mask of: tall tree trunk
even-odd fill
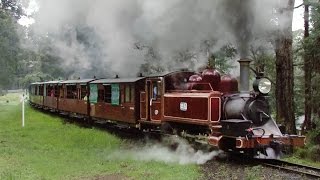
[[[312,65],[313,76],[312,83],[312,101],[313,99],[312,106],[313,112],[316,117],[317,115],[317,118],[312,119],[314,120],[313,125],[319,124],[320,118],[320,77],[319,79],[320,73],[320,52],[319,54],[320,46],[320,33],[319,35],[320,27],[320,7],[318,3],[317,5],[313,6],[311,6],[312,10],[311,11],[311,15],[313,16],[311,19],[313,27],[313,31],[312,34],[316,37],[311,39],[313,41],[312,48],[313,48]],[[315,127],[316,126],[312,127],[315,128]]]
[[[304,133],[312,128],[311,118],[312,110],[312,90],[311,92],[312,86],[311,82],[312,74],[312,63],[310,53],[307,48],[306,41],[308,39],[309,35],[309,4],[304,0],[304,27],[305,28],[304,33],[304,53],[305,51],[304,58],[304,74],[305,74],[304,78],[305,92],[305,103],[304,101],[305,107],[305,119],[303,123],[302,130],[303,134]]]
[[[285,22],[282,24],[280,24],[279,36],[276,41],[276,50],[275,48],[276,56],[276,98],[277,120],[284,123],[285,126],[288,133],[295,134],[296,132],[295,120],[294,109],[294,98],[293,88],[294,84],[293,77],[293,65],[292,42],[292,23],[294,4],[294,0],[288,0],[287,8],[284,8],[279,16],[279,22]],[[291,21],[285,21],[281,18],[289,18]]]

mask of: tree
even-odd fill
[[[285,126],[288,133],[295,134],[296,130],[295,122],[293,88],[294,84],[293,73],[293,64],[292,41],[292,23],[294,4],[294,0],[288,0],[288,4],[284,9],[280,9],[279,14],[279,22],[286,22],[281,24],[279,29],[278,36],[275,43],[276,63],[276,99],[277,119],[284,123]],[[282,18],[289,18],[291,21],[286,21]]]
[[[154,48],[149,46],[143,45],[140,43],[136,43],[135,45],[135,49],[139,50],[143,50],[145,51],[144,60],[145,61],[140,67],[140,72],[144,74],[142,75],[147,75],[160,73],[165,71],[164,67],[161,62],[161,58]]]
[[[274,64],[275,58],[275,54],[271,51],[269,50],[273,50],[271,46],[270,49],[263,47],[251,46],[250,51],[251,56],[250,57],[253,61],[253,63],[251,63],[257,72],[260,71],[260,72],[264,72],[264,76],[268,77],[271,81],[273,86],[275,85],[276,79],[275,62]],[[272,88],[270,93],[269,94],[268,100],[272,109],[272,112],[275,112],[276,110],[275,88]]]
[[[14,81],[19,71],[19,56],[21,55],[21,51],[19,39],[19,36],[17,32],[17,21],[23,14],[23,12],[19,1],[15,0],[1,0],[0,3],[0,87],[8,89],[14,87]]]
[[[200,53],[207,54],[209,63],[209,67],[210,66],[217,69],[218,70],[223,73],[230,73],[231,69],[235,68],[234,62],[233,58],[234,59],[237,53],[237,49],[231,44],[227,44],[223,45],[220,49],[216,50],[217,40],[211,39],[209,40],[205,40],[201,42],[200,47],[201,50]],[[216,49],[213,52],[212,49]]]
[[[14,0],[1,0],[0,4],[0,8],[1,10],[6,12],[17,20],[20,19],[23,14],[23,11],[20,3],[18,2],[20,1]]]
[[[214,54],[215,58],[215,62],[217,69],[218,69],[222,72],[226,73],[230,73],[230,70],[236,67],[234,64],[232,64],[234,58],[235,58],[237,51],[233,46],[229,45],[224,45],[219,51]]]
[[[16,31],[16,25],[12,18],[4,11],[0,11],[0,35],[1,33],[0,40],[0,84],[2,84],[3,88],[11,88],[12,82],[12,81],[15,77],[15,73],[17,72],[18,63],[19,59],[20,48],[19,39],[18,35]]]
[[[306,0],[304,0],[304,42],[304,69],[304,76],[305,96],[305,103],[304,101],[305,108],[304,106],[305,112],[305,119],[302,126],[302,131],[306,130],[307,131],[311,129],[311,121],[312,105],[311,107],[312,99],[312,94],[311,90],[312,82],[311,84],[312,76],[312,67],[311,60],[312,56],[307,49],[309,47],[305,44],[308,42],[306,42],[309,37],[309,5]]]
[[[311,82],[312,86],[311,90],[312,92],[312,100],[311,104],[312,108],[312,113],[314,114],[313,118],[312,123],[320,125],[319,123],[320,121],[320,68],[320,17],[320,5],[319,3],[315,3],[311,4],[310,2],[311,8],[311,20],[312,28],[310,31],[310,37],[309,37],[306,45],[308,45],[308,50],[311,55],[312,55],[311,62],[313,68],[312,71],[312,78]]]

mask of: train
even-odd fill
[[[210,67],[205,68],[198,72],[184,69],[155,75],[120,78],[118,75],[114,78],[99,79],[95,78],[87,79],[62,80],[30,83],[28,91],[29,95],[29,102],[33,106],[65,115],[77,117],[92,122],[104,122],[114,124],[120,127],[134,128],[140,131],[151,131],[181,136],[195,139],[206,143],[210,146],[228,152],[248,154],[256,158],[265,158],[269,159],[278,158],[280,153],[287,148],[305,146],[305,136],[284,134],[271,116],[268,100],[272,82],[261,73],[257,74],[252,84],[253,88],[249,88],[250,59],[244,58],[239,60],[240,66],[240,82],[230,75],[221,75],[217,69]]]

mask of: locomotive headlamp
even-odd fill
[[[261,79],[256,79],[254,83],[253,82],[253,86],[254,90],[259,92],[263,94],[268,94],[271,90],[271,81],[269,79],[265,78],[259,78]]]

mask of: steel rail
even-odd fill
[[[259,160],[262,164],[262,165],[273,168],[283,170],[290,172],[292,172],[310,177],[320,179],[320,168],[309,166],[293,163],[281,160],[271,159],[267,160]]]

